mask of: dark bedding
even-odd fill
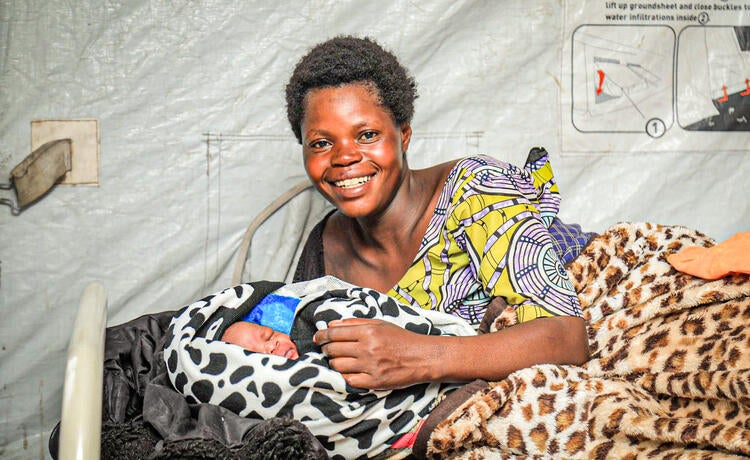
[[[206,404],[189,404],[182,395],[173,390],[167,377],[166,366],[162,357],[166,329],[176,311],[166,311],[160,313],[145,315],[129,322],[107,328],[105,348],[101,454],[103,459],[163,459],[170,458],[193,459],[279,459],[294,458],[314,460],[328,458],[325,451],[315,437],[298,421],[286,418],[276,418],[264,421],[244,418],[218,406]],[[49,449],[53,458],[57,458],[58,424],[50,438]]]

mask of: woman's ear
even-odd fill
[[[412,132],[411,128],[409,123],[405,122],[401,124],[401,148],[404,155],[408,150],[409,145]]]

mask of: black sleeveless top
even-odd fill
[[[310,233],[307,239],[294,273],[293,282],[306,281],[321,277],[325,275],[325,270],[323,244],[323,231],[328,218],[336,211],[335,209],[330,212],[319,222],[315,226]]]

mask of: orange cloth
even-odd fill
[[[710,248],[700,247],[687,247],[675,254],[667,256],[667,260],[676,270],[705,279],[714,280],[735,273],[750,274],[750,232],[741,232],[722,242]]]

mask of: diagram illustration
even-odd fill
[[[572,123],[579,132],[645,132],[654,137],[660,137],[673,125],[673,64],[676,38],[673,29],[667,26],[582,25],[573,32],[572,63]]]
[[[750,131],[750,26],[741,27],[687,27],[680,33],[677,58],[677,112],[679,125],[686,130],[697,131]]]

